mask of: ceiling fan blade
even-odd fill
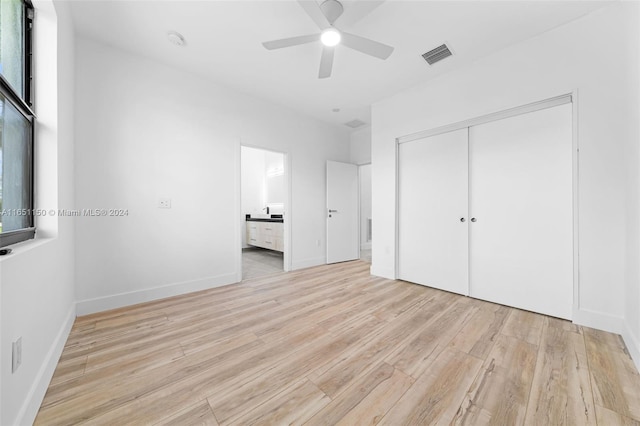
[[[394,49],[393,47],[371,40],[366,38],[343,32],[341,32],[342,38],[342,44],[359,52],[385,60],[390,56]]]
[[[312,35],[306,35],[288,38],[270,41],[264,42],[262,44],[266,49],[271,50],[300,45],[320,40],[320,34],[314,34]]]
[[[331,27],[331,25],[321,10],[319,6],[315,1],[311,0],[297,0],[300,5],[316,24],[321,30],[324,30]]]
[[[323,46],[323,48],[320,65],[319,74],[319,78],[327,78],[331,76],[334,55],[334,51],[335,51],[334,47]]]

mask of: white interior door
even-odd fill
[[[567,319],[572,317],[573,281],[572,187],[572,135],[571,103],[469,128],[470,200],[470,269],[470,296]]]
[[[401,144],[399,148],[399,225],[398,258],[399,278],[404,280],[467,295],[468,293],[468,133],[467,128]]]
[[[358,165],[330,161],[327,162],[327,264],[359,259],[359,230],[358,187]]]

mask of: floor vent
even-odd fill
[[[354,119],[354,120],[344,123],[347,126],[351,128],[356,128],[366,125],[364,124],[368,124],[358,119]]]
[[[442,45],[435,48],[423,54],[422,56],[429,65],[432,65],[452,55],[452,53],[449,49],[446,44],[442,44]]]

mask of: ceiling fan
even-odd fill
[[[342,15],[344,8],[338,0],[325,0],[320,6],[314,1],[297,0],[299,4],[318,26],[322,31],[321,33],[288,38],[264,42],[263,45],[266,49],[271,50],[300,45],[320,41],[324,44],[320,63],[319,78],[326,78],[331,76],[335,46],[340,44],[365,54],[385,60],[390,56],[394,49],[393,47],[362,37],[339,30],[334,26],[334,22]]]

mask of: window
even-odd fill
[[[33,141],[35,117],[32,111],[32,92],[31,37],[33,14],[33,6],[27,0],[0,0],[0,247],[33,238],[35,234],[34,219],[33,182]]]

